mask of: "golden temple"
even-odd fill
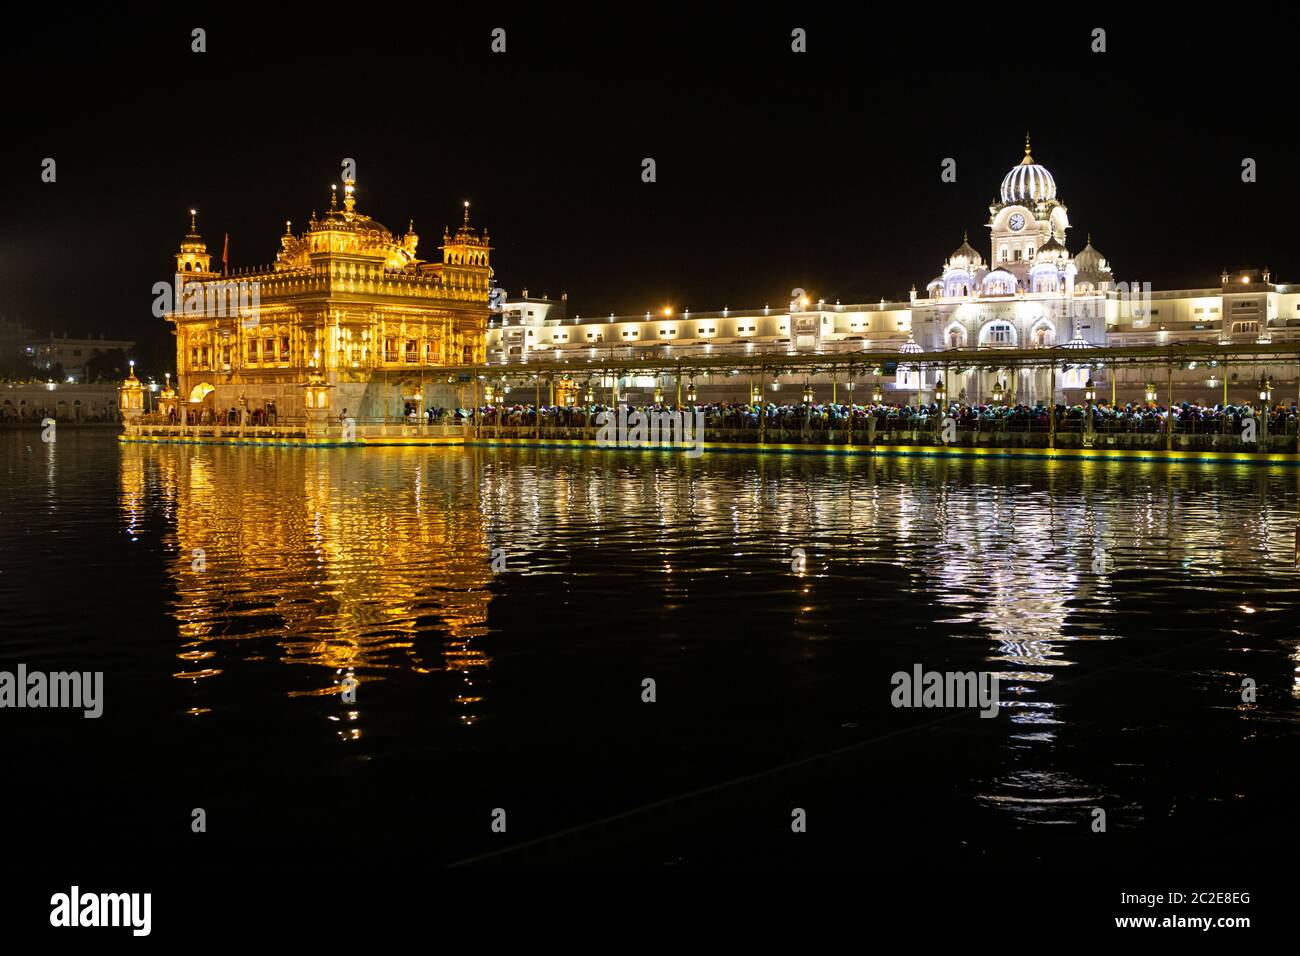
[[[341,207],[333,186],[329,211],[319,218],[314,211],[305,231],[295,234],[287,221],[274,264],[229,273],[216,271],[192,210],[191,227],[176,256],[176,289],[173,307],[166,317],[175,325],[177,381],[175,412],[182,421],[223,415],[230,409],[283,421],[305,416],[309,382],[327,390],[334,415],[345,409],[358,420],[401,414],[403,403],[424,389],[424,405],[454,405],[454,391],[422,379],[419,369],[483,363],[492,279],[489,233],[470,226],[469,203],[464,202],[463,221],[454,234],[445,228],[438,262],[418,258],[419,239],[412,222],[400,237],[357,209],[355,179],[344,178]],[[228,299],[239,307],[223,308]]]

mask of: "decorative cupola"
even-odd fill
[[[1091,236],[1089,233],[1086,246],[1073,259],[1079,277],[1100,278],[1109,278],[1111,269],[1107,261],[1091,243]]]
[[[1031,152],[1029,135],[1026,134],[1023,160],[1007,173],[1002,183],[1000,192],[1003,204],[1020,204],[1029,205],[1040,202],[1047,202],[1056,199],[1056,184],[1050,172],[1044,167],[1034,162]]]
[[[956,269],[973,270],[984,265],[984,261],[978,252],[969,243],[968,233],[964,232],[962,244],[948,258],[945,269]]]
[[[190,210],[191,222],[190,231],[182,239],[176,259],[176,270],[178,274],[190,274],[197,273],[205,275],[210,274],[210,256],[202,236],[197,232],[196,221],[197,212],[194,208]]]
[[[487,231],[480,237],[477,232],[470,224],[470,203],[466,199],[463,204],[463,222],[453,238],[444,228],[443,244],[440,248],[443,253],[443,264],[449,266],[470,266],[488,268],[490,247]]]

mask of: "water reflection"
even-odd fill
[[[179,643],[174,677],[194,685],[230,683],[233,690],[199,696],[190,712],[240,706],[237,688],[253,668],[280,673],[280,697],[338,697],[344,680],[360,681],[359,705],[342,704],[329,716],[341,741],[360,740],[368,683],[413,675],[452,700],[460,723],[499,717],[506,737],[529,734],[537,701],[515,684],[511,701],[493,700],[485,642],[489,608],[524,608],[492,634],[513,650],[542,634],[564,631],[545,650],[574,661],[568,695],[581,699],[612,678],[591,648],[618,647],[671,668],[676,680],[700,684],[699,699],[738,700],[729,664],[759,646],[797,647],[770,686],[818,699],[800,727],[859,725],[863,697],[887,696],[888,672],[909,666],[998,670],[1005,709],[999,720],[967,720],[932,756],[980,746],[986,771],[961,783],[972,805],[1025,822],[1064,823],[1126,786],[1109,758],[1080,759],[1102,737],[1161,725],[1157,706],[1224,707],[1242,673],[1269,674],[1283,654],[1290,704],[1269,717],[1293,726],[1300,689],[1300,645],[1275,622],[1299,611],[1293,555],[1299,475],[1249,467],[724,456],[485,449],[302,450],[131,445],[121,451],[121,528],[129,536],[158,522],[165,532]],[[499,547],[511,574],[494,577],[490,562]],[[1150,768],[1136,756],[1122,764],[1134,780]],[[587,718],[597,728],[629,717],[605,714]],[[762,759],[765,740],[734,744]],[[554,665],[535,659],[515,669],[518,673]]]
[[[131,445],[122,449],[121,509],[128,534],[149,506],[159,508],[171,535],[166,547],[175,596],[172,608],[180,640],[175,678],[193,682],[221,679],[229,661],[275,661],[302,671],[285,688],[289,697],[339,695],[346,679],[365,685],[399,669],[417,674],[451,673],[460,677],[456,695],[465,722],[473,722],[481,697],[474,676],[491,662],[475,641],[484,633],[491,575],[472,460],[450,456],[421,456],[381,450],[363,455],[317,450]],[[343,710],[344,739],[359,737],[357,706]]]

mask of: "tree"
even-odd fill
[[[129,365],[125,352],[119,348],[94,352],[86,362],[84,368],[84,380],[89,383],[105,380],[117,382],[125,378]]]

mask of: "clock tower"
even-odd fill
[[[1034,161],[1027,134],[1023,160],[1006,174],[1001,185],[1000,200],[990,205],[991,255],[991,268],[1004,270],[1015,276],[1020,287],[1025,287],[1029,270],[1039,250],[1049,243],[1054,247],[1063,246],[1069,223],[1066,206],[1057,199],[1055,180],[1048,170]]]

